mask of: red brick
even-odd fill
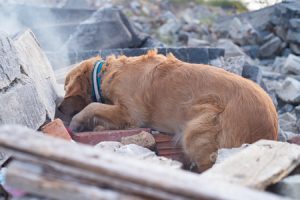
[[[175,160],[179,161],[183,164],[185,168],[188,168],[190,164],[189,160],[186,156],[180,142],[178,143],[174,140],[174,136],[168,134],[160,133],[159,134],[155,134],[153,135],[156,141],[156,151],[158,156],[162,156]]]
[[[58,119],[58,118],[47,124],[41,128],[42,132],[48,135],[49,135],[60,138],[67,140],[72,140],[71,136],[70,135],[66,129],[63,123],[60,119]]]
[[[76,140],[74,141],[86,144],[95,145],[103,141],[116,141],[121,142],[121,138],[123,137],[130,136],[138,134],[143,131],[150,132],[150,129],[146,128],[135,128],[137,129],[121,130],[108,130],[96,132],[84,132],[73,134],[73,140]]]

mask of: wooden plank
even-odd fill
[[[257,191],[222,181],[217,181],[207,177],[202,177],[193,173],[144,162],[139,160],[127,158],[111,153],[99,150],[86,145],[72,143],[45,135],[38,134],[31,130],[26,128],[3,126],[0,130],[0,146],[14,153],[14,157],[22,159],[28,155],[28,157],[34,157],[38,160],[44,160],[73,168],[85,173],[88,173],[104,177],[98,181],[98,185],[104,185],[116,190],[124,191],[124,184],[116,184],[116,181],[111,182],[108,180],[117,180],[121,183],[129,183],[140,188],[133,191],[132,187],[127,187],[127,192],[139,196],[143,196],[161,199],[166,197],[160,194],[168,194],[183,199],[249,199],[262,199],[266,200],[271,199],[282,199],[275,195]],[[148,193],[144,191],[154,191]]]
[[[102,174],[98,174],[71,166],[63,165],[63,164],[47,160],[42,158],[38,158],[24,154],[17,153],[17,159],[24,163],[28,163],[35,167],[31,167],[39,170],[38,171],[42,172],[45,179],[49,176],[53,179],[54,177],[65,180],[71,180],[80,183],[92,185],[96,185],[100,187],[104,187],[117,188],[119,192],[130,193],[135,194],[136,197],[141,195],[143,196],[139,198],[145,198],[145,196],[149,196],[153,199],[157,199],[154,197],[159,197],[159,199],[185,200],[187,200],[187,198],[182,197],[171,194],[162,190],[156,190],[155,188],[147,187],[133,183],[129,181],[116,178]],[[6,178],[9,179],[9,174]],[[8,166],[9,171],[10,166]]]
[[[300,164],[300,146],[292,144],[267,140],[260,140],[235,155],[234,155],[223,162],[215,166],[201,175],[203,177],[208,177],[253,188],[260,189],[265,189],[268,185],[276,183],[286,176],[294,169]]]
[[[90,199],[94,199],[103,200],[110,199],[115,200],[120,199],[129,200],[134,199],[138,200],[143,198],[136,197],[128,195],[106,189],[102,189],[91,185],[82,184],[74,181],[75,180],[62,180],[56,177],[51,176],[47,177],[43,176],[41,168],[38,166],[18,161],[14,161],[9,164],[9,168],[6,172],[7,176],[6,183],[8,185],[12,185],[16,188],[21,188],[32,194],[39,195],[53,199],[70,199],[75,200]]]

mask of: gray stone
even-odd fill
[[[244,56],[246,55],[241,48],[232,42],[231,40],[227,39],[220,39],[215,46],[215,47],[220,48],[226,49],[225,50],[225,57],[231,57],[240,56]]]
[[[230,24],[229,29],[229,35],[232,40],[237,44],[241,45],[250,44],[255,44],[257,39],[257,35],[258,35],[256,31],[251,24],[247,21],[241,21],[240,19],[236,18],[234,18]]]
[[[300,54],[300,50],[299,48],[299,52],[298,54],[298,49],[295,49],[295,51],[291,50],[291,48],[285,48],[281,53],[282,56],[286,57],[294,52],[295,54],[299,55]]]
[[[2,82],[6,84],[9,80],[9,85],[1,85],[0,90],[0,104],[5,106],[0,106],[0,124],[21,124],[34,129],[38,129],[45,121],[47,119],[53,119],[55,111],[55,101],[57,97],[55,77],[51,67],[45,55],[42,51],[33,34],[27,30],[16,37],[15,41],[12,41],[7,35],[0,34],[0,48],[2,59],[0,58],[0,64],[2,71],[0,71],[0,78],[4,75],[8,78]],[[6,45],[8,41],[10,45]]]
[[[47,115],[45,107],[42,102],[38,97],[38,93],[34,85],[33,80],[26,76],[20,76],[20,80],[18,79],[4,93],[0,93],[0,104],[2,105],[0,109],[0,124],[21,124],[34,129],[38,129],[45,121]]]
[[[290,131],[288,132],[298,133],[298,128],[296,124],[297,119],[296,115],[288,112],[286,112],[284,113],[279,115],[279,124],[280,128],[284,131]]]
[[[299,191],[300,185],[300,175],[296,174],[296,175],[289,176],[283,179],[278,183],[274,186],[273,185],[272,191],[278,194],[295,199],[300,199],[300,189]]]
[[[280,73],[272,71],[268,71],[262,70],[262,75],[264,79],[267,79],[273,81],[273,80],[278,81],[280,79],[284,79],[284,75],[281,74],[283,73]]]
[[[288,112],[289,113],[293,111],[294,110],[294,106],[290,104],[285,104],[285,105],[281,107],[278,111],[279,116],[280,115]]]
[[[296,106],[294,110],[295,110],[295,112],[297,119],[300,119],[300,106]]]
[[[300,31],[300,19],[298,18],[293,18],[289,20],[289,24],[291,28],[297,31]]]
[[[176,31],[177,33],[181,27],[181,25],[179,21],[177,19],[170,11],[166,12],[165,16],[164,16],[166,19],[165,23],[161,26],[160,27],[157,31],[159,38],[163,41],[169,40],[170,36],[171,35],[175,35]]]
[[[260,84],[262,80],[262,70],[257,66],[251,65],[245,64],[247,65],[244,65],[242,73],[242,76],[255,82],[258,84]]]
[[[210,45],[210,43],[208,41],[204,40],[202,40],[194,38],[188,38],[187,46],[190,47],[209,47]]]
[[[284,131],[280,128],[279,129],[278,140],[284,142],[286,142],[292,138],[294,138],[294,137],[299,135],[300,134],[292,133],[294,132]]]
[[[294,31],[290,29],[289,28],[287,35],[287,41],[289,42],[293,42],[300,43],[300,35],[298,31]]]
[[[162,48],[166,46],[166,45],[161,42],[158,40],[154,38],[150,37],[148,37],[143,43],[141,47],[142,48]]]
[[[0,83],[0,91],[5,91],[14,80],[19,79],[21,73],[19,61],[17,56],[17,52],[12,40],[6,35],[0,32]]]
[[[243,66],[245,65],[246,61],[244,56],[236,56],[234,57],[222,57],[212,60],[211,60],[209,64],[211,65],[225,69],[225,70],[236,74],[241,75],[243,70]]]
[[[263,78],[262,83],[261,81],[261,86],[263,86],[263,90],[264,88],[267,93],[268,93],[272,100],[274,105],[275,105],[276,108],[278,105],[278,103],[276,91],[281,85],[280,81],[276,80],[269,79],[267,78]]]
[[[45,108],[47,114],[50,119],[54,119],[53,118],[55,114],[55,109],[56,105],[55,103],[57,96],[57,86],[56,81],[53,70],[45,54],[40,47],[38,42],[33,34],[30,30],[26,30],[26,31],[19,35],[15,40],[15,44],[18,54],[17,53],[23,72],[33,80],[34,86],[38,92],[38,96],[43,104]]]
[[[268,27],[270,23],[270,18],[275,15],[274,14],[275,10],[278,5],[274,4],[276,5],[266,7],[261,9],[249,12],[246,12],[238,15],[239,18],[243,20],[246,20],[253,25],[255,29],[259,30],[263,30],[267,28],[265,27]]]
[[[215,24],[213,28],[214,30],[220,38],[228,37],[235,43],[241,45],[251,44],[255,44],[258,36],[257,32],[250,23],[246,20],[242,20],[236,17],[234,17],[234,18],[224,22]]]
[[[295,75],[300,75],[300,57],[296,56],[292,54],[290,54],[285,61],[284,66],[283,64],[282,72],[286,73],[297,74]]]
[[[281,74],[282,70],[282,69],[285,63],[287,58],[283,57],[276,57],[272,65],[272,68],[274,72],[280,72]]]
[[[133,144],[124,145],[118,142],[104,141],[106,142],[101,142],[94,147],[105,151],[113,152],[126,157],[129,157],[145,161],[145,164],[150,162],[153,163],[167,167],[175,168],[178,169],[182,167],[182,163],[160,156],[156,156],[156,154],[152,151],[146,148]]]
[[[284,42],[286,40],[287,34],[287,29],[281,26],[276,26],[274,29],[277,36],[279,36]]]
[[[270,66],[274,63],[274,59],[270,58],[266,58],[264,59],[262,58],[258,61],[260,65],[265,66]]]
[[[279,125],[282,130],[288,132],[298,133],[299,132],[296,122],[297,119],[295,115],[288,112],[285,113],[280,115],[279,116]]]
[[[294,43],[290,43],[289,45],[292,52],[297,55],[300,55],[300,44]]]
[[[248,46],[243,46],[241,47],[245,53],[249,56],[254,59],[258,57],[259,53],[259,46],[257,45],[246,45]]]
[[[280,48],[281,42],[281,41],[279,37],[273,37],[272,39],[265,43],[260,47],[260,56],[263,57],[274,57]]]
[[[283,101],[287,103],[296,104],[300,104],[300,82],[297,80],[293,78],[289,77],[287,77],[284,81],[280,88],[277,89],[276,92],[279,98]]]
[[[113,8],[101,8],[96,12],[88,19],[81,23],[77,28],[77,29],[67,42],[67,46],[69,50],[80,49],[81,51],[88,50],[95,50],[109,48],[129,48],[140,47],[145,39],[146,39],[146,35],[139,34],[134,28],[131,23],[123,13],[119,9]]]

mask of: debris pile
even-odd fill
[[[5,190],[21,189],[21,193],[25,198],[31,195],[57,199],[98,199],[137,198],[172,199],[176,198],[251,199],[255,198],[268,199],[280,199],[277,195],[258,190],[265,190],[294,198],[300,198],[298,190],[300,150],[299,146],[300,118],[300,40],[298,32],[300,31],[300,4],[295,1],[285,2],[256,11],[232,16],[224,9],[190,3],[184,6],[167,1],[156,0],[149,2],[138,0],[123,3],[112,1],[68,1],[44,0],[44,6],[37,5],[38,0],[22,1],[11,0],[0,6],[0,15],[9,16],[7,22],[0,22],[1,27],[6,27],[7,34],[0,32],[0,124],[18,124],[26,127],[21,127],[13,125],[0,127],[1,166],[7,169],[0,172],[5,178]],[[213,168],[200,175],[188,171],[194,171],[193,164],[187,160],[180,144],[170,135],[145,128],[125,130],[103,130],[96,132],[85,132],[74,134],[65,128],[64,122],[68,121],[55,108],[63,94],[62,85],[66,74],[72,65],[92,56],[99,55],[103,58],[111,54],[132,56],[141,55],[154,48],[163,54],[171,53],[185,62],[211,64],[250,79],[263,87],[271,96],[279,114],[280,138],[282,142],[262,141],[236,149],[221,149],[216,155],[218,162]]]

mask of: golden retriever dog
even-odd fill
[[[278,122],[276,110],[271,99],[266,92],[255,83],[242,77],[226,71],[220,68],[202,64],[192,64],[183,62],[177,59],[171,54],[167,56],[157,54],[154,50],[144,55],[136,57],[118,56],[120,57],[111,56],[107,58],[100,71],[95,73],[95,63],[101,58],[97,57],[84,61],[74,68],[66,77],[65,86],[66,95],[59,108],[64,113],[72,115],[78,112],[71,120],[70,128],[75,131],[86,129],[92,130],[96,127],[101,129],[123,129],[133,127],[148,127],[162,132],[173,133],[181,142],[188,157],[197,164],[198,168],[202,171],[212,166],[214,161],[211,156],[220,148],[228,148],[237,147],[244,143],[252,143],[260,139],[276,140],[278,133]],[[97,83],[102,102],[94,102],[92,95],[95,86],[92,73],[102,79]]]

